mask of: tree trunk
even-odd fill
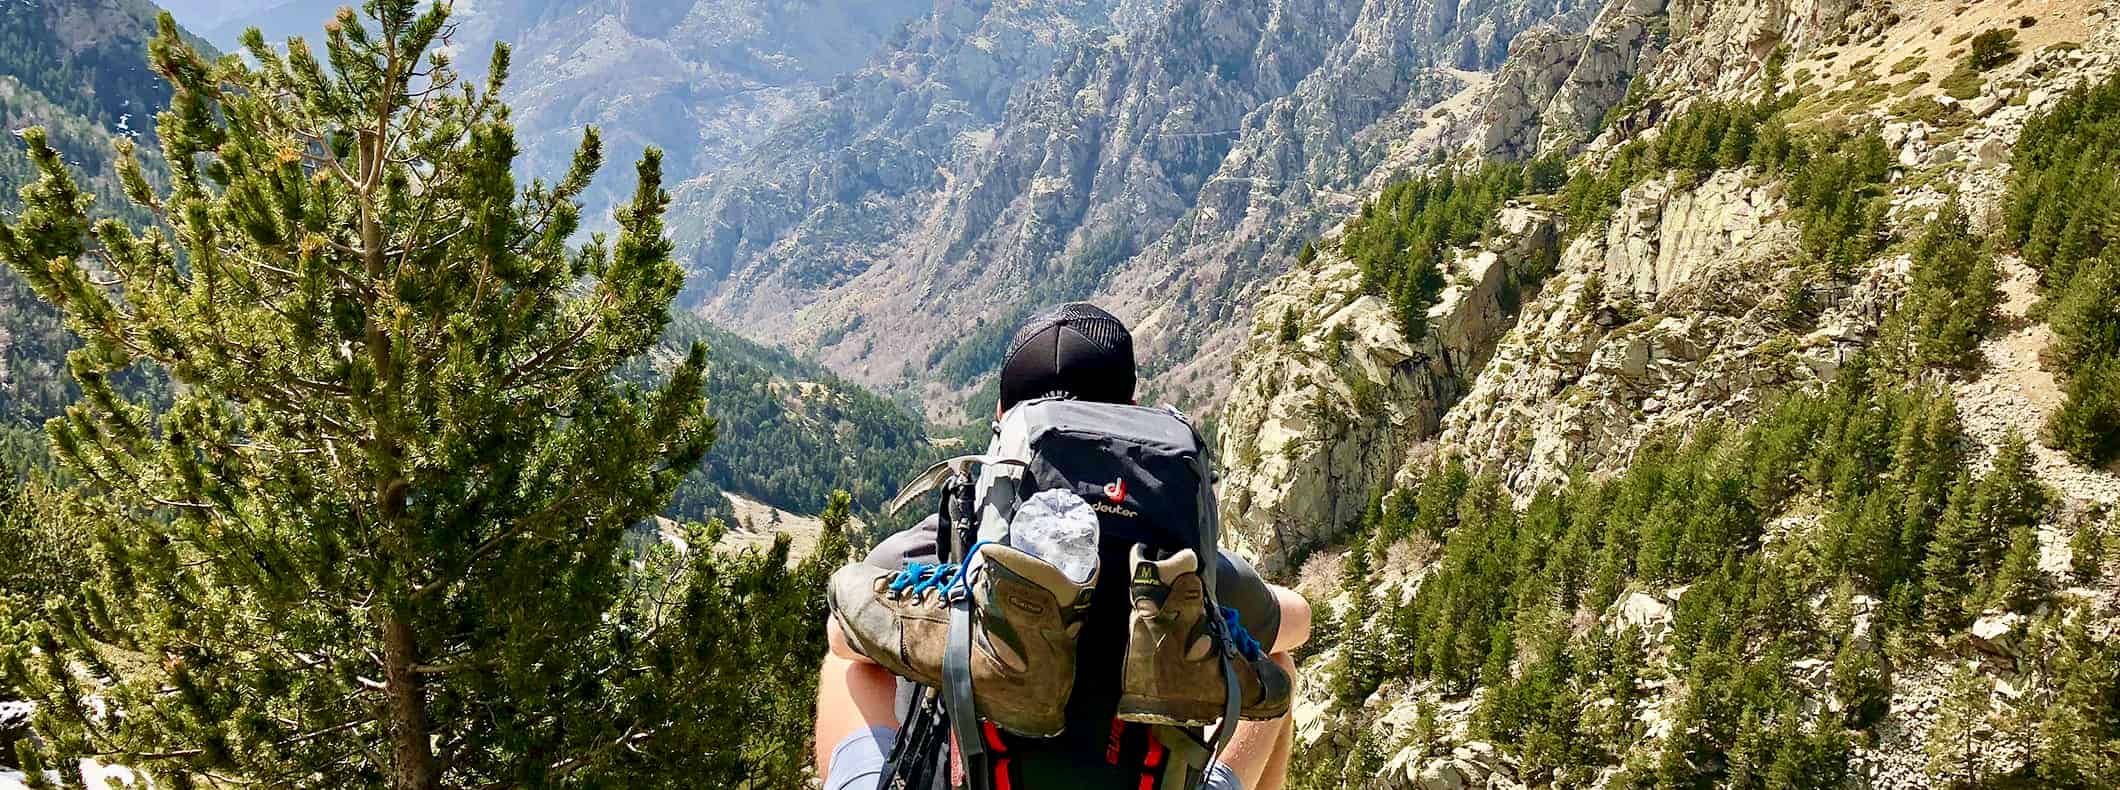
[[[389,723],[394,757],[390,786],[395,790],[438,790],[440,786],[439,768],[433,754],[425,708],[425,697],[420,677],[412,671],[417,658],[417,646],[412,628],[394,615],[385,615],[383,620],[385,689],[390,715]]]

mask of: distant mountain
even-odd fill
[[[482,65],[493,39],[515,44],[514,68],[508,92],[524,153],[520,163],[529,172],[560,172],[573,155],[583,126],[596,125],[603,133],[610,167],[591,189],[587,217],[594,227],[631,185],[631,166],[644,146],[663,148],[665,171],[673,184],[716,171],[741,157],[789,115],[812,105],[837,76],[858,68],[908,19],[925,12],[935,0],[480,0],[471,6],[459,35],[465,46],[464,58]]]
[[[238,22],[268,13],[283,5],[291,5],[293,0],[165,0],[157,5],[171,12],[181,25],[200,34],[220,48],[231,49],[243,28]],[[333,5],[329,3],[308,3],[320,13],[328,14]]]
[[[145,47],[154,30],[157,9],[145,0],[78,0],[61,4],[28,0],[0,0],[0,125],[10,132],[0,149],[0,216],[11,215],[20,202],[16,191],[32,177],[34,169],[17,138],[25,127],[44,126],[55,149],[63,153],[98,204],[135,223],[150,221],[126,201],[114,175],[112,137],[137,137],[141,158],[158,171],[159,151],[152,140],[152,117],[168,104],[169,88],[146,67]],[[55,312],[8,268],[0,265],[0,443],[12,456],[18,448],[42,448],[42,438],[36,427],[59,412],[78,394],[64,366],[64,355],[76,343]]]
[[[739,158],[787,116],[812,105],[836,77],[860,67],[908,20],[928,12],[935,0],[458,0],[453,6],[459,66],[469,74],[482,76],[495,41],[512,45],[514,69],[506,95],[515,112],[523,173],[556,173],[568,165],[585,126],[596,125],[605,137],[607,167],[586,196],[585,222],[592,228],[606,226],[609,207],[626,196],[633,162],[647,145],[665,150],[664,170],[673,183],[708,174]],[[345,0],[236,0],[228,4],[190,0],[177,13],[212,20],[207,39],[233,49],[247,27],[259,27],[271,43],[297,34],[313,41]]]
[[[197,30],[216,46],[232,51],[239,49],[240,36],[250,27],[258,27],[269,41],[280,41],[296,35],[314,39],[320,35],[324,23],[342,6],[358,7],[359,3],[346,0],[176,0],[166,5],[177,18]]]
[[[1351,213],[1370,181],[1417,163],[1450,139],[1439,128],[1470,121],[1470,103],[1438,107],[1483,85],[1518,33],[1541,23],[1581,30],[1597,9],[1585,0],[1520,0],[1486,3],[1301,0],[1270,4],[1173,0],[1161,3],[964,3],[941,7],[902,44],[835,88],[820,108],[797,116],[739,164],[680,193],[680,217],[694,217],[695,296],[706,315],[757,338],[806,350],[865,384],[921,391],[938,404],[969,394],[991,369],[1000,336],[1035,303],[1087,297],[1109,302],[1139,324],[1160,397],[1210,404],[1219,398],[1247,290],[1285,267],[1308,236]]]

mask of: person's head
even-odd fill
[[[1013,337],[1001,364],[999,379],[1000,397],[997,412],[1005,412],[1022,401],[1051,396],[1066,396],[1081,400],[1116,403],[1133,403],[1136,374],[1131,335],[1123,323],[1104,310],[1088,303],[1072,302],[1045,308],[1030,316]]]

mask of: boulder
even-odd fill
[[[1924,154],[1921,146],[1910,142],[1907,146],[1902,149],[1898,161],[1901,166],[1911,168],[1920,166],[1924,160]]]
[[[1984,167],[1997,167],[2007,162],[2011,155],[2011,150],[2008,144],[1998,137],[1985,138],[1975,149],[1979,164]]]
[[[1616,627],[1623,629],[1630,626],[1639,628],[1651,640],[1661,638],[1669,629],[1673,619],[1670,606],[1654,597],[1636,591],[1622,599],[1617,608]]]
[[[1969,632],[1970,643],[1975,649],[2000,657],[2015,657],[2018,646],[2018,638],[2022,636],[2026,619],[2023,615],[2012,612],[1988,612],[1975,621]]]
[[[1452,757],[1462,772],[1475,781],[1484,784],[1488,778],[1501,769],[1501,759],[1493,744],[1482,741],[1470,741],[1452,750]]]
[[[1413,779],[1413,786],[1419,790],[1465,790],[1469,784],[1469,778],[1453,759],[1440,758],[1431,761],[1420,767]]]

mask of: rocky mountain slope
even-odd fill
[[[169,103],[169,88],[148,71],[144,48],[155,27],[155,6],[132,0],[91,0],[63,5],[11,0],[0,3],[0,125],[10,133],[0,143],[0,212],[12,213],[20,204],[17,191],[35,171],[18,137],[29,126],[44,126],[54,147],[62,152],[99,204],[123,212],[128,206],[114,172],[113,138],[134,140],[152,169],[159,156],[152,133],[152,117]],[[56,315],[11,269],[0,271],[0,383],[0,447],[11,460],[22,453],[41,454],[42,436],[30,429],[60,411],[77,393],[64,371],[64,355],[75,343]],[[146,212],[124,212],[129,221],[147,221]]]
[[[940,10],[908,46],[885,57],[753,153],[753,161],[702,184],[681,214],[701,217],[695,257],[702,310],[754,336],[794,344],[866,383],[927,389],[931,400],[970,388],[991,368],[995,338],[1033,302],[1085,296],[1109,302],[1135,322],[1159,369],[1154,381],[1172,399],[1213,401],[1223,380],[1208,362],[1175,372],[1175,360],[1212,360],[1258,277],[1283,269],[1303,238],[1355,209],[1364,184],[1437,148],[1443,127],[1469,122],[1474,106],[1446,101],[1483,82],[1517,33],[1542,22],[1580,30],[1595,10],[1576,2],[1390,3],[1314,0],[1267,5],[1186,1],[1161,4],[969,4]]]
[[[861,66],[911,19],[929,11],[931,0],[456,0],[451,42],[468,74],[481,75],[494,42],[505,41],[514,48],[512,80],[504,97],[515,107],[524,173],[557,173],[568,164],[586,125],[603,132],[608,161],[632,161],[647,145],[664,149],[666,173],[675,181],[703,176],[736,161],[786,118],[810,106],[840,76]],[[315,41],[342,0],[284,0],[202,8],[180,2],[175,10],[181,20],[200,19],[208,38],[224,48],[237,49],[243,31],[254,25],[273,43],[297,35]],[[607,168],[585,198],[591,228],[603,227],[611,206],[630,188]]]
[[[1409,340],[1389,294],[1373,291],[1341,228],[1320,234],[1316,255],[1256,297],[1223,422],[1224,505],[1247,544],[1331,606],[1338,630],[1310,660],[1299,757],[1315,786],[1446,787],[1755,785],[1771,771],[1798,786],[1920,787],[2006,779],[2060,787],[2114,775],[2102,707],[2059,709],[2072,676],[2109,659],[2116,618],[2110,570],[2097,559],[2120,495],[2120,474],[2060,445],[2051,423],[2091,390],[2081,369],[2055,363],[2073,331],[2054,324],[2067,279],[2010,242],[2017,139],[2028,123],[2070,103],[2069,88],[2111,76],[2120,44],[2113,6],[2096,2],[1953,3],[1910,0],[1757,4],[1625,0],[1608,4],[1584,30],[1529,33],[1472,102],[1483,110],[1448,142],[1466,158],[1572,155],[1564,187],[1522,190],[1471,243],[1441,252],[1424,331]],[[1683,458],[1687,475],[1774,461],[1766,450],[1842,402],[1892,414],[1894,397],[1942,403],[1936,452],[1897,449],[1894,464],[1938,463],[1935,494],[1895,493],[1863,506],[1868,485],[1896,492],[1909,472],[1882,472],[1864,484],[1801,472],[1717,526],[1738,531],[1677,555],[1730,553],[1739,566],[1676,571],[1648,545],[1673,528],[1682,547],[1716,505],[1710,488],[1683,489],[1660,458]],[[1803,627],[1753,631],[1766,602],[1722,597],[1727,569],[1789,583]],[[1868,567],[1841,553],[1886,508],[1913,512],[1892,545],[1862,552],[1918,569]],[[1625,561],[1569,571],[1578,540],[1607,556],[1630,503],[1662,508],[1623,544]],[[1953,473],[1968,490],[2019,485],[2028,506],[2007,519],[1966,498],[1941,495]],[[2070,734],[2040,716],[2092,720],[2091,758],[2072,763]],[[1695,655],[1711,645],[1760,670],[1741,681]],[[1421,641],[1498,614],[1497,626],[1448,648]],[[1969,560],[1951,536],[1958,523],[1986,523]],[[1761,755],[1745,740],[1776,726],[1782,751]],[[1723,617],[1743,638],[1727,644],[1699,624]],[[1822,464],[1843,463],[1834,439],[1807,451]],[[1968,568],[1980,569],[1964,593],[1938,593]],[[1494,599],[1481,599],[1476,577],[1500,578]],[[1610,567],[1585,589],[1566,579]],[[1975,268],[1940,275],[1951,259]]]

